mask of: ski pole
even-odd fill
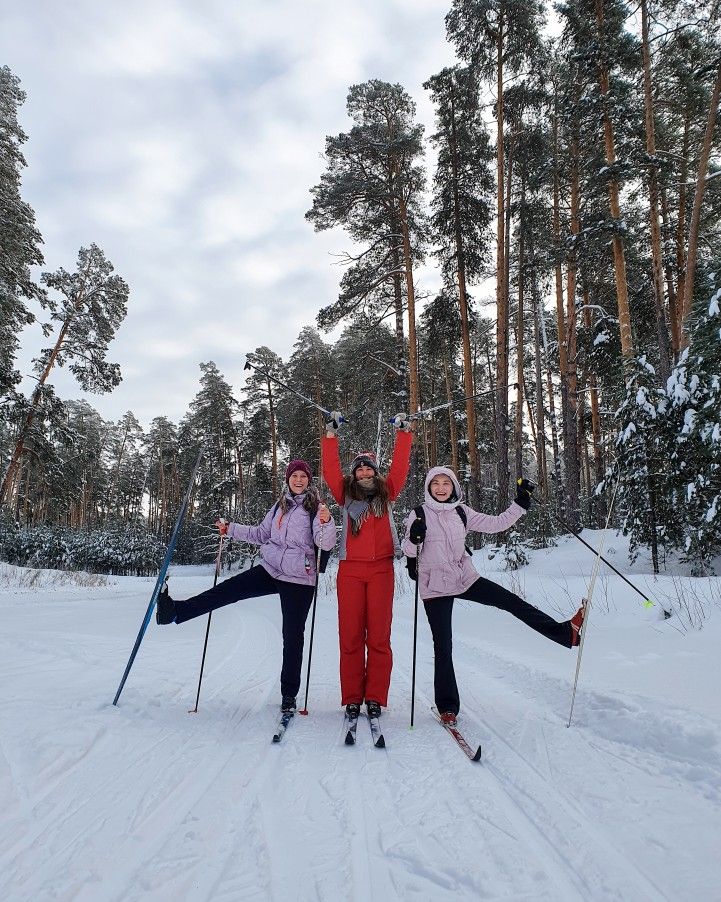
[[[406,418],[412,420],[424,417],[426,415],[442,409],[464,403],[469,400],[495,394],[495,389],[487,391],[481,392],[468,396],[447,402],[417,411]],[[509,388],[516,386],[518,383],[510,383]],[[388,422],[393,423],[395,419],[389,419]]]
[[[307,703],[308,699],[310,674],[312,657],[316,608],[320,571],[321,547],[318,547],[316,555],[316,575],[312,606],[312,615],[307,668],[304,707],[298,713],[301,715],[308,715]]]
[[[654,606],[654,602],[650,599],[632,582],[598,551],[590,545],[568,524],[557,514],[550,508],[548,504],[539,499],[536,495],[532,495],[534,501],[542,507],[548,510],[556,521],[595,555],[610,569],[635,591],[643,600],[645,608]],[[662,607],[662,611],[665,619],[671,618],[671,612]]]
[[[247,360],[244,366],[244,370],[252,369],[268,379],[274,382],[295,395],[308,404],[314,407],[328,417],[332,417],[332,412],[294,389],[276,377]],[[345,421],[342,417],[341,422]]]
[[[600,541],[586,599],[584,600],[586,608],[583,620],[583,625],[581,631],[574,681],[567,727],[570,727],[572,719],[574,705],[586,632],[588,625],[594,589],[596,580],[600,567],[600,563],[602,559],[601,552],[603,548],[605,537],[605,530],[608,529],[614,504],[618,482],[617,482],[614,488],[607,517],[605,529]]]
[[[175,548],[181,525],[187,509],[195,480],[204,452],[204,445],[201,445],[196,462],[192,471],[186,492],[172,532],[153,592],[124,672],[114,698],[113,705],[117,705],[121,693],[133,664],[143,638],[148,626],[156,603],[166,576]]]
[[[202,656],[195,704],[194,708],[189,710],[188,713],[197,713],[203,675],[212,616],[212,611],[209,611]],[[224,535],[221,533],[216,561],[213,585],[215,589],[218,580],[221,563],[221,558],[224,540]]]
[[[412,667],[412,683],[411,702],[410,729],[413,729],[414,723],[415,691],[416,667],[417,636],[418,618],[419,583],[420,573],[421,545],[417,546],[416,567],[416,574],[414,598],[414,623],[413,644]]]

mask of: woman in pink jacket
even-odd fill
[[[426,475],[423,517],[417,517],[413,510],[407,518],[403,548],[411,577],[417,580],[434,641],[434,688],[436,705],[443,722],[455,726],[460,704],[452,657],[452,613],[454,597],[463,598],[507,611],[547,638],[567,647],[578,646],[584,612],[582,606],[570,621],[558,622],[503,587],[480,576],[475,569],[465,543],[467,531],[497,533],[509,529],[530,507],[532,485],[526,480],[519,480],[515,499],[507,510],[497,516],[480,513],[464,504],[460,485],[454,471],[444,467],[434,467]],[[419,567],[417,559],[418,548],[422,545]]]
[[[336,526],[312,481],[312,472],[308,462],[293,459],[287,467],[285,491],[258,527],[219,521],[218,528],[230,538],[261,546],[261,563],[219,583],[214,587],[189,599],[175,600],[170,597],[166,587],[158,599],[156,618],[158,624],[181,623],[240,600],[276,594],[280,596],[282,615],[283,654],[281,676],[282,711],[295,710],[297,694],[300,686],[305,624],[312,601],[316,580],[316,548],[329,551],[336,543]]]

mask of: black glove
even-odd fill
[[[427,529],[425,521],[418,517],[411,525],[409,533],[409,538],[412,543],[416,545],[419,545],[423,543],[425,539]]]
[[[409,576],[411,580],[416,581],[417,579],[417,557],[406,557],[406,564]]]
[[[536,486],[526,478],[521,478],[517,479],[515,502],[526,510],[530,509],[532,494]]]

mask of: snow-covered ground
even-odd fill
[[[308,717],[297,717],[280,745],[270,744],[279,699],[280,611],[275,597],[242,602],[214,614],[199,713],[191,716],[206,620],[149,629],[117,708],[111,703],[155,580],[134,578],[84,579],[31,574],[4,565],[0,571],[0,806],[0,898],[9,902],[49,900],[214,900],[528,900],[718,900],[721,835],[721,689],[718,658],[721,635],[719,580],[652,578],[642,562],[631,576],[653,597],[687,605],[667,622],[613,575],[599,578],[588,630],[573,725],[566,727],[576,655],[537,635],[506,614],[466,602],[457,603],[454,622],[456,667],[462,698],[461,728],[471,743],[483,744],[483,762],[471,764],[432,718],[432,648],[421,607],[415,729],[409,730],[414,595],[403,571],[399,569],[393,635],[395,659],[390,704],[382,719],[388,750],[373,749],[366,723],[360,723],[356,748],[343,745],[337,670],[336,607],[332,572],[323,577],[317,617]],[[584,592],[593,559],[570,537],[551,550],[533,552],[530,565],[514,575],[502,572],[502,559],[478,551],[475,565],[562,620],[571,615]],[[210,568],[174,568],[171,585],[177,598],[193,594],[211,584]],[[609,532],[605,553],[627,573],[624,540]],[[702,620],[701,628],[688,628],[688,616]],[[601,534],[583,533],[595,545]]]

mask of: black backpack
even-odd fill
[[[328,562],[332,553],[332,549],[330,550],[320,549],[320,557],[318,563],[318,573],[324,573],[326,570]],[[311,534],[313,527],[313,522],[316,514],[309,511],[308,512],[311,524]],[[273,519],[279,507],[279,502],[277,502],[273,510]]]
[[[467,527],[467,517],[464,508],[460,504],[455,507],[455,510],[462,522],[464,527]],[[425,514],[423,505],[420,505],[414,508],[414,511],[416,518],[421,520],[425,524]],[[465,544],[465,551],[472,557],[472,551]]]

